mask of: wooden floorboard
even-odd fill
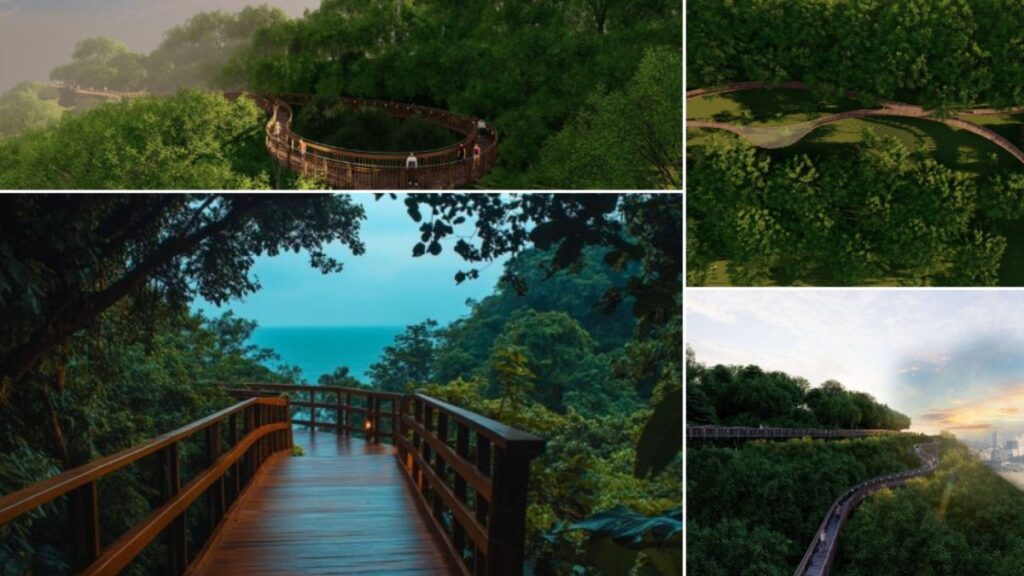
[[[286,457],[270,463],[251,488],[252,493],[226,521],[219,543],[211,550],[200,574],[218,575],[223,574],[368,574],[433,575],[456,574],[457,570],[430,529],[429,520],[421,515],[389,445],[368,443],[360,438],[295,429],[293,440],[307,452],[303,457]]]

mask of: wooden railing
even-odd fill
[[[293,106],[307,105],[315,97],[301,94],[258,94],[251,97],[271,115],[266,127],[266,147],[278,164],[292,171],[319,178],[335,188],[380,189],[421,189],[454,188],[471,184],[493,169],[497,159],[498,133],[490,126],[483,137],[476,131],[474,119],[439,109],[411,104],[359,98],[339,98],[339,103],[351,110],[374,108],[397,118],[419,117],[464,135],[461,142],[433,150],[414,151],[419,165],[414,170],[406,167],[408,152],[396,153],[363,151],[324,144],[306,138],[293,131]],[[473,149],[479,143],[481,150],[479,158],[474,158]],[[458,157],[461,143],[463,157]]]
[[[406,396],[402,402],[399,433],[396,437],[397,457],[419,496],[419,502],[465,575],[521,576],[523,572],[526,506],[530,462],[543,451],[545,443],[542,439],[474,413],[421,394]]]
[[[71,527],[74,569],[83,574],[117,574],[161,534],[166,534],[167,558],[163,564],[171,574],[183,574],[190,565],[189,542],[197,549],[205,548],[229,509],[246,489],[257,470],[275,452],[291,449],[292,442],[288,400],[278,398],[251,398],[150,441],[89,463],[0,498],[0,526],[32,510],[66,496]],[[99,519],[102,506],[97,488],[98,481],[152,455],[161,477],[161,505],[108,546],[101,546]],[[203,440],[203,470],[182,486],[179,445],[198,436]],[[206,526],[198,535],[190,532],[186,519],[190,506],[205,495]]]
[[[321,428],[331,429],[339,433],[362,433],[369,440],[379,441],[383,439],[392,441],[397,429],[398,412],[403,394],[350,387],[289,385],[279,384],[253,384],[230,392],[240,397],[247,395],[261,396],[287,394],[293,408],[292,423],[316,429]]]
[[[689,425],[685,428],[687,441],[730,439],[777,439],[800,438],[805,437],[826,439],[835,438],[859,438],[873,436],[898,434],[898,431],[883,429],[849,429],[803,428],[757,427],[737,426]]]

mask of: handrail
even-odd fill
[[[464,575],[481,574],[488,576],[520,576],[523,572],[526,506],[530,461],[544,451],[545,440],[422,394],[412,394],[403,399],[400,418],[400,432],[395,437],[399,462],[415,490],[419,502]]]
[[[397,419],[400,401],[405,396],[400,393],[352,387],[257,383],[245,385],[242,389],[229,391],[239,397],[249,394],[258,395],[288,393],[292,395],[291,407],[309,408],[308,420],[298,413],[292,414],[292,423],[317,428],[330,428],[338,432],[363,433],[371,440],[387,439],[392,441],[397,430]],[[321,411],[333,412],[333,418],[322,418]],[[364,398],[362,406],[355,404],[353,398]]]
[[[686,440],[743,439],[800,438],[804,437],[819,438],[858,438],[871,436],[899,434],[899,431],[886,429],[844,429],[810,428],[761,427],[741,426],[692,425],[686,425]]]
[[[251,398],[149,441],[68,471],[0,498],[0,524],[6,523],[26,512],[65,495],[69,497],[69,516],[73,523],[75,568],[87,574],[112,574],[121,569],[169,526],[168,565],[175,574],[184,572],[188,565],[188,535],[184,511],[201,496],[207,494],[209,529],[204,537],[195,537],[195,542],[210,538],[224,516],[226,507],[236,501],[260,466],[273,452],[291,449],[291,434],[288,422],[289,404],[287,399]],[[100,547],[98,480],[159,451],[164,479],[163,504],[104,550]],[[205,432],[206,469],[182,488],[180,480],[179,443],[201,432]],[[221,445],[224,440],[220,426],[227,419],[228,453],[221,455]],[[243,418],[244,436],[239,438],[238,416]]]
[[[837,498],[830,507],[795,572],[795,576],[828,576],[837,551],[840,532],[854,508],[871,494],[881,489],[902,485],[911,479],[929,474],[938,467],[939,459],[925,452],[925,448],[936,447],[936,442],[924,444],[916,444],[913,449],[922,462],[922,466],[913,470],[879,476],[864,481],[851,488]],[[820,551],[822,545],[827,546],[825,557],[818,572],[812,573],[808,572],[812,560]],[[826,534],[826,541],[822,544],[819,534]],[[829,525],[836,521],[835,530],[829,530]]]

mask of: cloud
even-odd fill
[[[927,429],[968,430],[986,429],[998,424],[1022,422],[1019,415],[1024,404],[1024,383],[1019,382],[1011,385],[992,388],[988,393],[966,401],[960,400],[954,407],[944,408],[933,408],[915,416],[915,424]]]

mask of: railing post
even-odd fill
[[[292,421],[290,401],[289,397],[285,395],[284,417],[284,421],[288,424],[286,436],[287,448],[290,452],[293,449],[294,445],[292,426]]]
[[[167,528],[168,561],[167,565],[169,574],[178,575],[184,573],[188,563],[186,524],[186,512],[181,512]],[[178,455],[178,443],[170,444],[163,452],[164,464],[163,496],[165,502],[177,495],[181,488],[180,467]]]
[[[491,477],[491,464],[492,460],[491,441],[477,431],[476,436],[476,467],[484,476]],[[480,498],[478,493],[476,500],[476,520],[483,526],[487,526],[490,515],[489,510],[490,506],[487,500]],[[482,555],[474,548],[474,574],[487,574],[488,566],[486,557]]]
[[[93,563],[100,554],[98,502],[97,486],[95,480],[78,488],[69,494],[69,513],[71,520],[74,543],[74,564],[78,570],[83,570]]]
[[[239,476],[240,468],[239,461],[236,460],[232,465],[231,471],[232,483],[232,502],[236,500],[241,490],[240,478]],[[238,422],[237,413],[232,413],[229,417],[229,442],[232,449],[237,445],[238,439]]]
[[[468,460],[469,450],[469,428],[462,422],[456,421],[456,441],[455,452],[464,460]],[[466,503],[467,499],[467,481],[462,475],[457,473],[454,480],[454,493],[459,502]],[[465,530],[459,522],[453,522],[453,542],[455,549],[460,552],[465,548]]]
[[[316,430],[316,397],[315,390],[310,390],[310,427],[313,432],[317,431]]]
[[[381,438],[380,421],[381,396],[375,394],[373,398],[373,404],[374,408],[373,415],[373,430],[374,442],[379,443]]]
[[[448,432],[448,416],[446,412],[442,411],[438,411],[438,420],[435,435],[441,442],[447,444]],[[439,479],[444,481],[446,474],[446,464],[444,459],[439,452],[434,451],[434,470]],[[443,516],[444,507],[443,502],[439,493],[435,490],[434,497],[434,514],[440,520]]]
[[[490,517],[488,521],[488,539],[490,549],[487,559],[487,576],[522,576],[524,559],[527,495],[530,461],[535,454],[527,453],[510,443],[505,448],[496,452],[494,462],[493,485],[493,496],[490,505]]]
[[[212,535],[224,514],[224,477],[222,474],[217,482],[208,489],[207,497],[208,517],[208,534]],[[206,466],[211,468],[219,458],[221,453],[220,430],[219,422],[214,422],[205,429]]]

